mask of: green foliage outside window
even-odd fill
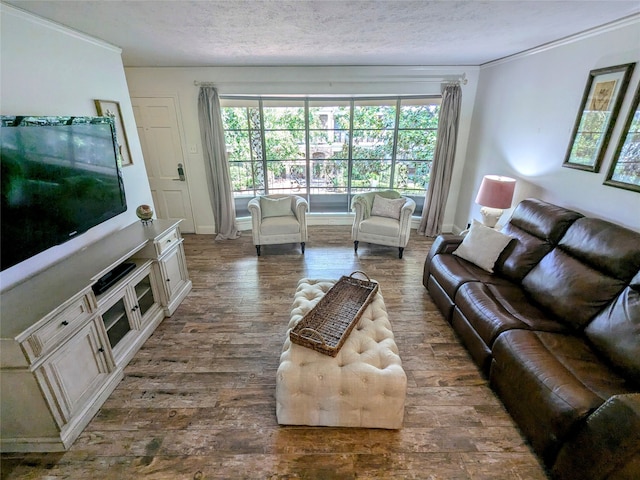
[[[439,108],[438,102],[423,98],[389,98],[364,100],[344,98],[327,100],[289,99],[243,99],[239,101],[223,98],[222,115],[233,189],[236,196],[251,196],[267,192],[274,193],[301,192],[311,196],[312,203],[314,194],[352,194],[373,189],[396,189],[407,195],[422,196],[428,185],[436,142]]]

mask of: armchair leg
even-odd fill
[[[402,259],[403,257],[403,255],[404,247],[399,247],[399,258]]]
[[[358,246],[359,241],[355,240],[357,241],[354,241],[354,252],[356,252],[357,254]]]
[[[301,246],[302,254],[304,254],[305,250],[305,242],[301,242]]]
[[[260,245],[256,245],[257,256],[260,256],[261,252],[261,247]]]

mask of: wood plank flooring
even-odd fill
[[[548,478],[510,418],[428,296],[421,282],[424,260],[432,241],[414,233],[401,261],[397,249],[361,243],[357,255],[353,252],[349,226],[311,226],[305,255],[301,255],[299,245],[265,246],[257,258],[249,231],[236,241],[215,241],[212,235],[185,235],[185,249],[194,289],[171,318],[167,317],[126,368],[124,379],[67,453],[2,454],[1,479],[357,479],[544,479]],[[336,278],[360,269],[380,284],[408,380],[404,428],[398,431],[277,425],[275,414],[275,378],[295,288],[300,278]]]

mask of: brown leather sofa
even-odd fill
[[[425,262],[423,282],[430,295],[470,353],[552,477],[559,479],[640,479],[640,233],[536,199],[526,199],[518,205],[502,232],[513,238],[498,257],[491,273],[453,254],[465,237],[441,234],[435,241]]]

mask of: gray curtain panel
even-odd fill
[[[198,100],[198,108],[200,128],[203,145],[203,152],[210,198],[213,209],[216,233],[216,240],[237,239],[240,235],[236,223],[235,210],[228,163],[226,156],[226,150],[223,125],[220,110],[220,104],[216,89],[212,87],[201,87]]]
[[[441,232],[445,208],[450,186],[455,156],[461,103],[461,88],[458,83],[444,86],[438,126],[438,133],[430,181],[426,193],[424,206],[418,233],[431,237],[437,236]]]

